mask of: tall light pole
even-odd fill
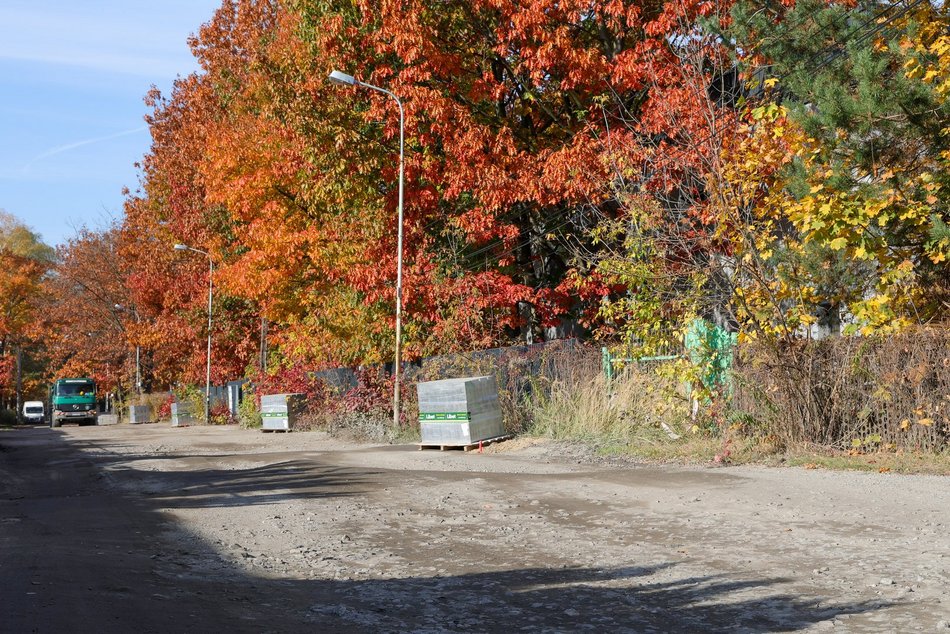
[[[184,244],[175,244],[173,248],[177,251],[192,251],[207,256],[209,263],[209,273],[208,312],[207,362],[206,379],[205,414],[205,423],[210,425],[210,405],[211,397],[210,393],[211,371],[212,312],[213,267],[213,260],[211,256],[208,252],[188,246]]]
[[[343,86],[362,87],[377,91],[393,98],[398,105],[400,122],[399,157],[398,203],[397,271],[395,316],[396,332],[394,374],[394,426],[398,428],[399,424],[401,344],[402,269],[403,251],[403,210],[404,188],[404,112],[402,103],[398,96],[388,90],[357,80],[352,76],[333,69],[329,76],[329,81],[334,84]]]
[[[140,355],[140,345],[137,343],[135,347],[136,379],[137,392],[140,397],[142,394],[142,389]],[[140,317],[137,311],[134,307],[130,309],[120,304],[114,304],[114,309],[126,312],[131,312],[135,319],[137,325],[140,323]]]

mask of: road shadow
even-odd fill
[[[2,627],[5,631],[186,632],[622,632],[795,631],[842,616],[875,611],[888,606],[887,602],[835,604],[795,595],[782,588],[790,580],[734,574],[678,578],[674,561],[641,562],[611,568],[527,566],[517,550],[499,550],[477,570],[446,576],[434,574],[421,545],[410,575],[386,579],[370,568],[365,579],[287,578],[271,571],[247,572],[217,545],[198,538],[183,541],[169,509],[260,504],[319,496],[351,494],[354,482],[367,484],[381,472],[333,468],[315,461],[296,460],[239,471],[156,472],[161,492],[114,486],[116,478],[133,477],[104,458],[81,453],[78,444],[45,430],[26,433],[49,435],[18,442],[20,434],[0,435],[0,474],[12,474],[9,487],[0,486],[0,584],[7,598]],[[307,535],[289,535],[293,543],[306,544]],[[352,562],[353,576],[359,576],[360,562]]]
[[[85,453],[108,478],[131,494],[138,494],[151,499],[152,504],[167,507],[192,508],[231,507],[276,504],[292,499],[302,500],[331,497],[349,497],[365,493],[359,486],[378,477],[382,472],[329,465],[312,460],[274,460],[285,454],[278,453],[230,454],[218,452],[203,454],[160,453],[140,454],[103,451],[99,442],[69,439],[68,443],[75,449]]]
[[[111,480],[148,498],[156,505],[178,508],[203,508],[266,505],[295,500],[302,500],[332,497],[350,497],[364,493],[357,487],[375,474],[369,472],[296,460],[291,460],[264,466],[233,468],[203,468],[199,466],[185,471],[144,471],[128,468],[113,468],[107,471]],[[181,459],[181,464],[203,464],[203,460],[192,460],[192,455]]]
[[[655,565],[600,569],[518,569],[440,577],[426,577],[383,580],[323,582],[319,599],[308,607],[310,615],[328,624],[351,625],[365,631],[525,632],[634,632],[793,631],[846,615],[862,613],[879,607],[863,603],[815,607],[815,602],[777,591],[757,598],[742,597],[746,593],[761,595],[763,589],[783,584],[788,580],[777,578],[736,579],[719,576],[704,576],[659,583],[648,581],[658,572],[676,564],[663,563]]]

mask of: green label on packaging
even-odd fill
[[[469,412],[441,412],[437,413],[420,413],[419,418],[420,422],[466,422],[470,420],[470,416]]]

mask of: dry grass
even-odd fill
[[[642,434],[627,443],[602,443],[596,440],[588,440],[597,455],[613,458],[626,458],[649,464],[665,465],[669,464],[699,466],[718,465],[722,466],[755,465],[774,467],[793,467],[809,469],[847,470],[902,474],[919,474],[950,475],[950,453],[879,452],[866,454],[854,454],[829,448],[803,447],[783,450],[761,438],[737,437],[726,443],[720,438],[703,434],[689,435],[676,440],[657,434]]]
[[[585,443],[602,456],[631,458],[652,463],[701,464],[750,464],[907,473],[950,474],[950,451],[941,452],[899,449],[896,445],[880,442],[842,449],[834,446],[790,441],[770,433],[747,418],[732,419],[728,430],[707,422],[694,425],[689,415],[689,402],[679,394],[678,385],[672,380],[646,369],[633,367],[611,382],[599,373],[583,373],[552,382],[545,394],[529,404],[532,424],[528,431],[530,436]],[[842,355],[853,367],[853,356]],[[903,388],[899,384],[891,389],[896,394]]]
[[[652,438],[641,437],[626,445],[605,446],[600,448],[600,453],[605,455],[633,457],[648,463],[665,464],[703,465],[715,464],[728,465],[753,464],[766,464],[776,453],[775,447],[758,439],[737,437],[726,442],[721,438],[704,434],[692,434],[676,440],[658,437]]]
[[[554,381],[547,392],[534,400],[532,408],[530,433],[551,438],[592,441],[600,445],[665,444],[688,434],[692,424],[689,418],[688,402],[677,395],[675,382],[651,372],[632,368],[619,378],[609,381],[600,373],[584,376],[574,376],[571,381]]]

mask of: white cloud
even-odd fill
[[[28,175],[32,166],[43,159],[75,149],[95,144],[146,131],[148,126],[140,126],[136,128],[122,131],[107,135],[90,138],[54,147],[47,150],[39,154],[26,163],[20,170],[22,176]]]

